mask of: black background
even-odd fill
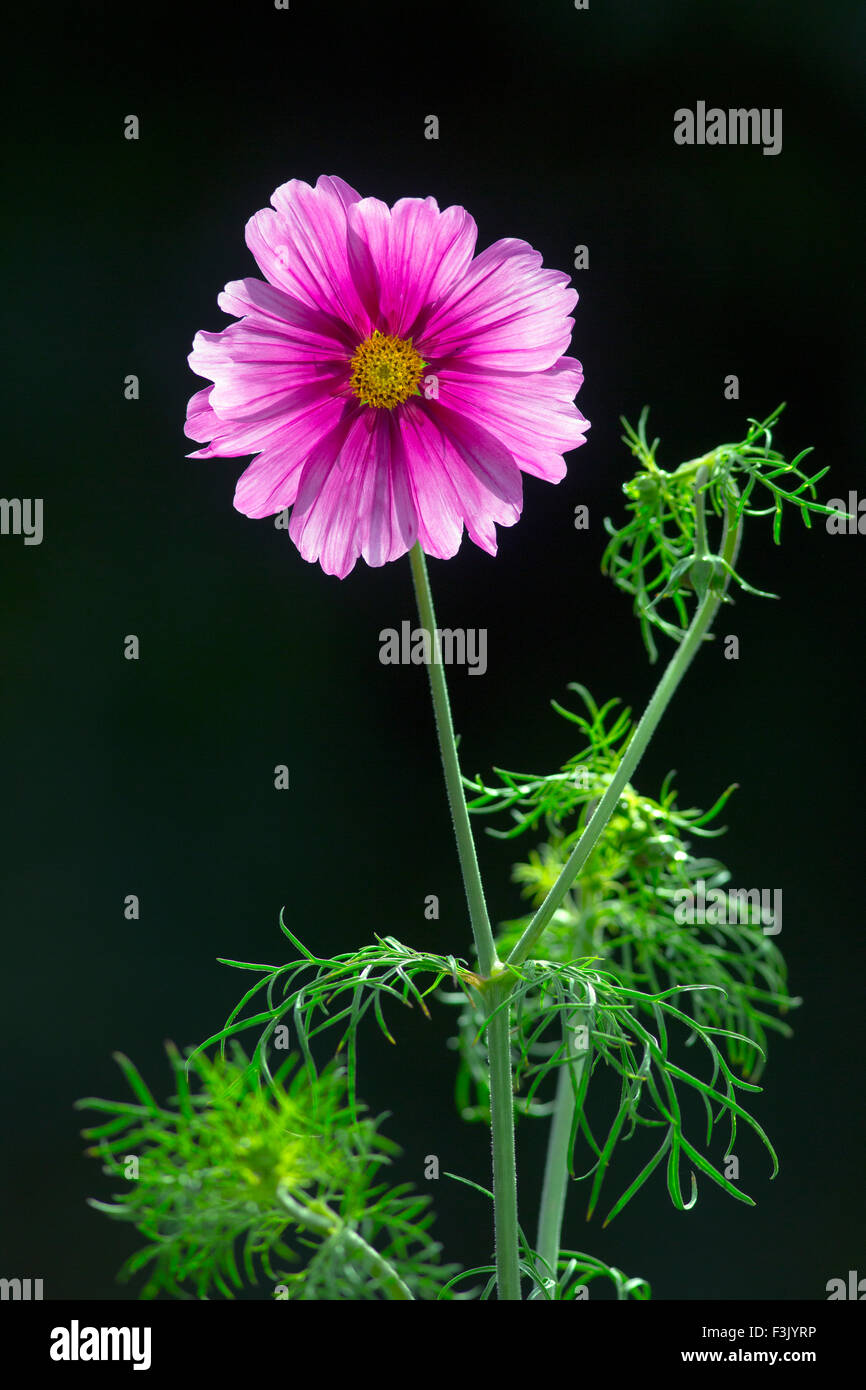
[[[411,945],[468,956],[471,948],[423,669],[380,666],[378,630],[414,616],[408,561],[335,579],[303,561],[284,534],[231,508],[242,460],[186,461],[185,401],[202,385],[185,363],[195,330],[226,325],[215,298],[226,281],[257,273],[243,240],[244,223],[283,181],[331,173],[390,203],[408,194],[466,206],[479,224],[479,249],[506,235],[527,239],[550,266],[571,271],[575,244],[588,245],[572,349],[587,373],[578,403],[593,425],[559,487],[527,478],[523,516],[490,558],[466,540],[454,560],[429,564],[441,624],[489,629],[489,671],[482,680],[453,669],[452,700],[466,768],[554,769],[571,751],[568,728],[548,708],[573,679],[640,709],[655,683],[626,600],[599,574],[604,515],[621,516],[621,484],[630,471],[618,421],[648,405],[666,466],[742,436],[745,419],[789,402],[775,440],[789,456],[812,443],[816,466],[832,465],[822,498],[862,490],[862,168],[866,11],[852,0],[823,9],[811,2],[572,3],[337,4],[253,1],[228,5],[71,5],[21,14],[8,51],[6,323],[4,497],[44,497],[44,544],[2,536],[4,1096],[2,1271],[45,1280],[46,1298],[130,1299],[113,1275],[137,1238],[84,1205],[112,1189],[83,1151],[76,1097],[125,1094],[111,1051],[128,1052],[160,1096],[170,1085],[162,1042],[196,1043],[220,1026],[247,980],[214,959],[285,960],[278,911],[317,953],[337,953],[390,933]],[[610,1229],[584,1223],[580,1192],[569,1207],[567,1242],[649,1280],[658,1299],[824,1299],[827,1279],[866,1269],[862,1199],[862,893],[861,536],[833,537],[790,516],[777,550],[766,518],[748,527],[741,570],[780,604],[739,595],[722,628],[740,635],[741,660],[725,662],[719,642],[701,652],[645,759],[638,781],[650,793],[675,766],[683,805],[708,805],[729,781],[739,782],[720,851],[738,884],[782,887],[791,991],[804,997],[792,1042],[773,1038],[764,1091],[752,1104],[782,1159],[775,1183],[757,1143],[741,1140],[741,1184],[759,1203],[749,1210],[706,1183],[688,1215],[672,1209],[660,1171]],[[394,1176],[422,1182],[423,1155],[486,1184],[489,1140],[454,1115],[450,1010],[428,1021],[400,1012],[394,1051],[371,1030],[362,1038],[360,1090],[405,1151]],[[672,113],[701,99],[709,105],[783,108],[783,150],[676,147]],[[442,1180],[434,1193],[445,1253],[468,1266],[490,1258],[490,1215],[482,1197]],[[492,914],[498,921],[519,911],[509,849],[481,835],[478,840]],[[521,1218],[533,1230],[543,1155],[542,1128],[519,1126]],[[611,1198],[637,1170],[627,1146],[615,1161]],[[273,766],[290,765],[291,791],[273,790]],[[123,920],[125,894],[140,895],[141,921]],[[140,375],[141,400],[124,401],[125,374]],[[440,922],[423,920],[426,894],[440,895]],[[123,660],[123,638],[139,635],[141,660]],[[576,503],[589,505],[590,531],[573,530]],[[122,138],[126,114],[140,116],[140,141]],[[726,373],[740,377],[740,401],[723,399]],[[428,113],[440,117],[439,141],[423,138]]]

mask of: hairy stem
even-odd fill
[[[439,745],[480,972],[489,985],[484,991],[489,1020],[487,1034],[490,1080],[495,1239],[498,1299],[520,1300],[518,1226],[509,1004],[495,1012],[511,992],[510,975],[504,974],[495,949],[463,787],[427,569],[419,542],[409,552],[420,621],[430,636],[431,661],[428,670]]]
[[[463,790],[446,682],[441,657],[432,598],[423,551],[417,542],[410,552],[412,573],[421,625],[430,635],[431,660],[428,670],[440,752],[478,961],[482,976],[489,976],[497,961],[497,957],[479,869],[473,835]]]

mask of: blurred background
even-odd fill
[[[471,945],[423,668],[380,665],[378,631],[415,617],[408,561],[356,570],[342,583],[303,561],[284,533],[233,511],[234,485],[247,460],[190,461],[182,427],[188,397],[202,385],[185,362],[196,330],[227,325],[215,299],[226,281],[257,273],[242,230],[281,182],[331,173],[390,203],[409,194],[467,206],[479,225],[479,249],[506,235],[529,240],[549,266],[572,272],[575,245],[587,245],[572,349],[587,374],[578,404],[593,426],[558,487],[527,478],[523,515],[490,558],[466,540],[454,560],[429,564],[441,624],[489,630],[485,679],[451,670],[454,717],[468,773],[500,766],[551,772],[574,750],[569,727],[549,709],[575,679],[640,711],[656,683],[627,600],[599,573],[606,515],[623,518],[621,488],[631,469],[619,422],[647,406],[666,467],[744,434],[745,419],[789,402],[774,440],[789,457],[812,444],[824,499],[865,491],[862,453],[864,6],[845,0],[823,11],[807,0],[573,4],[336,4],[108,6],[75,3],[23,20],[8,63],[4,496],[44,498],[44,543],[2,536],[3,912],[6,955],[1,1273],[44,1279],[45,1298],[133,1299],[114,1275],[139,1238],[85,1206],[113,1189],[84,1151],[79,1096],[126,1097],[112,1050],[131,1055],[160,1098],[171,1084],[163,1043],[196,1044],[220,1026],[249,980],[215,959],[286,960],[278,912],[317,954],[335,954],[390,933],[412,946],[469,956]],[[639,771],[638,785],[652,795],[673,766],[683,806],[708,806],[731,780],[741,785],[723,816],[730,833],[713,845],[739,885],[781,887],[791,991],[804,997],[790,1042],[773,1037],[763,1091],[750,1106],[781,1155],[775,1182],[758,1142],[740,1141],[741,1184],[758,1202],[751,1210],[704,1182],[694,1211],[673,1210],[660,1171],[609,1229],[584,1221],[585,1195],[572,1193],[567,1242],[650,1281],[656,1299],[824,1299],[827,1280],[864,1266],[862,1175],[862,583],[865,536],[832,536],[789,516],[776,549],[768,518],[748,525],[740,568],[781,603],[738,594],[722,625],[741,638],[737,663],[709,646],[694,664]],[[447,1257],[470,1266],[491,1256],[490,1214],[483,1198],[455,1184],[423,1182],[424,1155],[482,1184],[489,1182],[487,1134],[461,1124],[454,1110],[453,1011],[441,1007],[430,1020],[391,1010],[396,1049],[370,1028],[361,1040],[360,1092],[404,1151],[393,1175],[432,1190]],[[697,104],[783,108],[783,152],[674,145],[673,112]],[[500,921],[523,910],[509,873],[515,848],[489,839],[477,825],[491,914]],[[544,1149],[543,1125],[518,1126],[521,1219],[534,1231]],[[638,1159],[626,1145],[615,1159],[608,1197],[627,1186]],[[290,791],[273,790],[274,764],[290,766]],[[140,920],[124,920],[124,896],[140,896]],[[126,374],[140,376],[140,400],[124,400]],[[140,637],[140,660],[123,660],[126,635]],[[122,138],[127,114],[140,117],[140,140]],[[424,898],[438,894],[440,921],[425,921]],[[589,506],[589,530],[573,529],[576,504]],[[740,400],[724,399],[724,378],[739,376]],[[423,138],[427,115],[439,116],[439,140]]]

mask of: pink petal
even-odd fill
[[[350,375],[346,353],[337,359],[300,354],[290,338],[264,333],[244,321],[217,334],[198,332],[188,362],[198,375],[211,378],[215,384],[208,403],[221,420],[238,420],[292,410],[317,394],[347,392]]]
[[[440,212],[436,199],[401,198],[392,209],[376,198],[365,198],[354,204],[348,211],[350,266],[377,327],[385,333],[409,337],[422,310],[440,298],[464,273],[472,260],[477,236],[476,224],[464,208],[455,205]]]
[[[372,566],[379,566],[407,552],[418,536],[418,526],[405,469],[395,465],[394,444],[399,428],[388,411],[359,408],[315,446],[305,466],[288,530],[304,559],[320,562],[324,571],[344,579],[360,555]]]
[[[218,420],[209,445],[187,456],[193,458],[229,457],[260,452],[272,446],[279,446],[297,417],[305,417],[318,407],[331,407],[333,418],[327,417],[329,429],[345,405],[346,398],[317,388],[310,388],[306,393],[295,395],[293,408],[289,410],[279,399],[261,414],[239,419]]]
[[[349,269],[347,216],[349,208],[360,200],[360,195],[337,177],[321,176],[314,188],[294,178],[276,190],[271,199],[274,210],[264,209],[250,218],[246,228],[247,244],[267,280],[308,306],[328,313],[349,325],[362,337],[371,331],[370,320]]]
[[[234,499],[234,507],[248,517],[259,518],[273,515],[295,502],[304,465],[324,437],[329,437],[340,428],[347,411],[346,402],[324,397],[287,419],[281,420],[265,442],[262,452],[252,461],[238,481]]]
[[[218,297],[218,304],[224,312],[245,320],[247,326],[283,334],[291,341],[294,351],[313,358],[342,351],[351,354],[357,344],[357,335],[340,320],[322,311],[315,310],[280,290],[253,277],[239,281],[230,282]]]
[[[439,401],[488,430],[508,449],[521,470],[550,482],[558,482],[565,476],[566,467],[562,454],[583,444],[589,424],[572,401],[583,381],[582,365],[574,359],[565,357],[543,372],[523,374],[497,374],[486,371],[473,372],[440,366],[437,371]]]
[[[518,520],[522,505],[522,481],[520,471],[508,450],[482,426],[466,419],[440,402],[408,402],[402,407],[399,422],[415,505],[419,518],[419,538],[426,553],[446,559],[455,553],[459,545],[464,521],[471,540],[492,555],[497,551],[495,524],[510,526]]]
[[[540,254],[523,241],[504,238],[480,254],[423,325],[415,345],[426,361],[456,355],[476,366],[508,371],[543,370],[553,365],[568,347],[574,322],[568,315],[577,301],[577,294],[569,285],[568,275],[542,268]]]
[[[213,386],[207,386],[193,395],[188,404],[184,432],[191,438],[195,440],[207,440],[213,438],[219,426],[219,421],[209,404],[209,399]]]

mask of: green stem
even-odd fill
[[[410,552],[412,573],[421,624],[430,635],[431,660],[428,670],[440,752],[474,938],[476,954],[482,976],[488,977],[498,961],[481,880],[472,830],[463,790],[446,682],[441,657],[432,598],[424,555],[418,542]]]
[[[510,994],[512,986],[509,976],[490,987],[487,1038],[490,1072],[490,1089],[495,1245],[497,1276],[497,1296],[500,1301],[518,1301],[522,1298],[519,1265],[519,1239],[511,1045],[511,1008],[508,1002],[492,1017],[493,1012]]]
[[[318,1204],[319,1210],[315,1210],[295,1200],[281,1185],[277,1191],[278,1200],[296,1223],[326,1238],[338,1237],[378,1275],[382,1282],[383,1289],[389,1298],[400,1301],[415,1301],[412,1292],[391,1264],[356,1232],[340,1219],[338,1215],[323,1203]]]
[[[409,552],[420,621],[430,636],[431,661],[428,668],[439,746],[480,972],[487,984],[483,991],[488,1014],[487,1041],[489,1057],[496,1269],[499,1300],[520,1300],[519,1243],[510,1033],[510,1007],[507,1003],[495,1013],[511,991],[511,977],[499,963],[489,919],[462,782],[426,564],[419,542]]]
[[[558,1266],[568,1182],[568,1164],[569,1144],[575,1104],[569,1065],[564,1061],[558,1072],[555,1104],[548,1140],[536,1245],[537,1253],[543,1263],[540,1271],[543,1277],[548,1277],[546,1265],[550,1268],[551,1276],[555,1281],[558,1276]]]
[[[615,809],[624,788],[633,774],[668,705],[715,618],[729,581],[729,575],[726,571],[724,578],[709,584],[695,612],[693,620],[664,673],[641,719],[628,742],[617,770],[556,881],[508,957],[507,964],[516,967],[529,955],[594,849]],[[742,519],[730,526],[730,507],[726,501],[724,530],[722,542],[722,558],[731,566],[738,550]],[[703,487],[708,470],[702,465],[695,480],[696,507],[702,523],[704,507]]]
[[[575,1027],[563,1009],[563,1039],[566,1049],[566,1056],[559,1068],[554,1108],[548,1140],[536,1245],[536,1250],[543,1262],[539,1273],[546,1278],[546,1265],[551,1269],[554,1280],[558,1277],[558,1266],[569,1176],[569,1148],[575,1108],[575,1087],[579,1089],[589,1054],[589,1046],[574,1062],[574,1074],[572,1080],[572,1066],[568,1058],[573,1056],[572,1044]],[[575,952],[581,934],[580,924],[575,932]],[[587,911],[584,901],[581,916],[586,921]]]

